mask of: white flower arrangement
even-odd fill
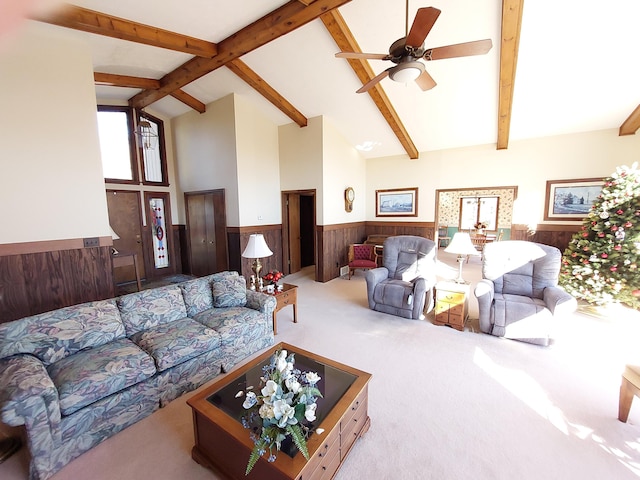
[[[302,421],[313,422],[316,418],[316,398],[323,396],[316,386],[321,377],[315,372],[302,372],[294,367],[294,355],[283,349],[275,352],[269,364],[263,367],[262,386],[259,395],[252,391],[249,386],[242,406],[249,411],[249,415],[241,418],[244,428],[253,428],[258,415],[262,424],[259,436],[252,432],[251,437],[254,443],[254,447],[250,455],[245,474],[248,475],[260,457],[269,451],[268,461],[273,462],[276,458],[276,451],[281,450],[281,443],[287,436],[291,436],[293,443],[308,461],[309,457],[306,442],[310,429]],[[237,397],[241,397],[243,392],[238,392]]]

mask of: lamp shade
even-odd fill
[[[459,255],[478,255],[479,253],[474,246],[472,242],[469,234],[465,232],[459,232],[455,233],[451,242],[445,249],[445,252],[454,254]]]
[[[242,257],[247,258],[262,258],[267,257],[272,255],[273,253],[269,248],[262,234],[251,234],[247,245],[245,249],[242,254]]]

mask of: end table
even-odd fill
[[[463,332],[468,315],[468,297],[470,293],[470,285],[457,283],[452,281],[440,281],[435,285],[436,293],[435,317],[434,324],[449,326]]]
[[[265,291],[261,292],[275,297],[277,301],[276,307],[273,313],[273,325],[274,335],[277,334],[277,326],[276,313],[288,305],[293,305],[293,322],[297,324],[297,286],[295,285],[284,283],[282,291],[276,291],[272,294]]]

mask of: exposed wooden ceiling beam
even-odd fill
[[[213,71],[229,62],[274,40],[296,29],[317,18],[328,11],[350,2],[352,0],[316,0],[307,6],[297,0],[292,0],[287,3],[218,43],[218,53],[210,59],[196,57],[188,61],[162,78],[160,90],[148,89],[131,98],[130,102],[134,107],[143,108],[176,90]]]
[[[508,149],[514,88],[517,62],[522,18],[524,0],[503,0],[500,64],[498,120],[498,128],[497,149]]]
[[[307,126],[308,121],[306,117],[272,87],[254,71],[239,59],[235,59],[225,64],[228,68],[285,114],[301,127]]]
[[[417,149],[383,89],[381,85],[378,83],[368,91],[375,104],[411,159],[418,159],[419,153]],[[343,18],[338,10],[333,10],[320,17],[332,37],[341,51],[361,52],[360,48]],[[373,78],[375,74],[366,59],[347,59],[350,65],[362,83],[364,84]]]
[[[94,72],[94,83],[97,85],[134,88],[149,89],[160,88],[160,81],[155,79],[97,72]],[[206,112],[206,105],[182,90],[176,90],[170,95],[179,100],[200,113]]]
[[[210,42],[176,33],[113,16],[72,5],[67,5],[47,15],[33,17],[35,20],[96,34],[178,51],[193,55],[211,58],[217,54],[217,47],[215,43]]]
[[[156,89],[160,87],[160,82],[156,79],[104,73],[98,72],[94,72],[94,83],[97,85],[134,88],[147,89]]]
[[[179,89],[172,92],[171,95],[173,97],[200,113],[204,113],[206,110],[206,105],[202,102],[197,99],[181,89]]]
[[[635,109],[619,128],[619,136],[631,135],[636,133],[636,132],[640,127],[640,104]]]

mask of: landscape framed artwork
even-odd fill
[[[418,187],[411,187],[413,188],[394,189],[376,190],[376,217],[392,216],[396,217],[401,216],[417,216]]]
[[[586,179],[556,180],[547,181],[544,220],[556,220],[581,221],[586,217],[595,201],[600,194],[604,183],[602,179],[596,178],[590,178]]]

